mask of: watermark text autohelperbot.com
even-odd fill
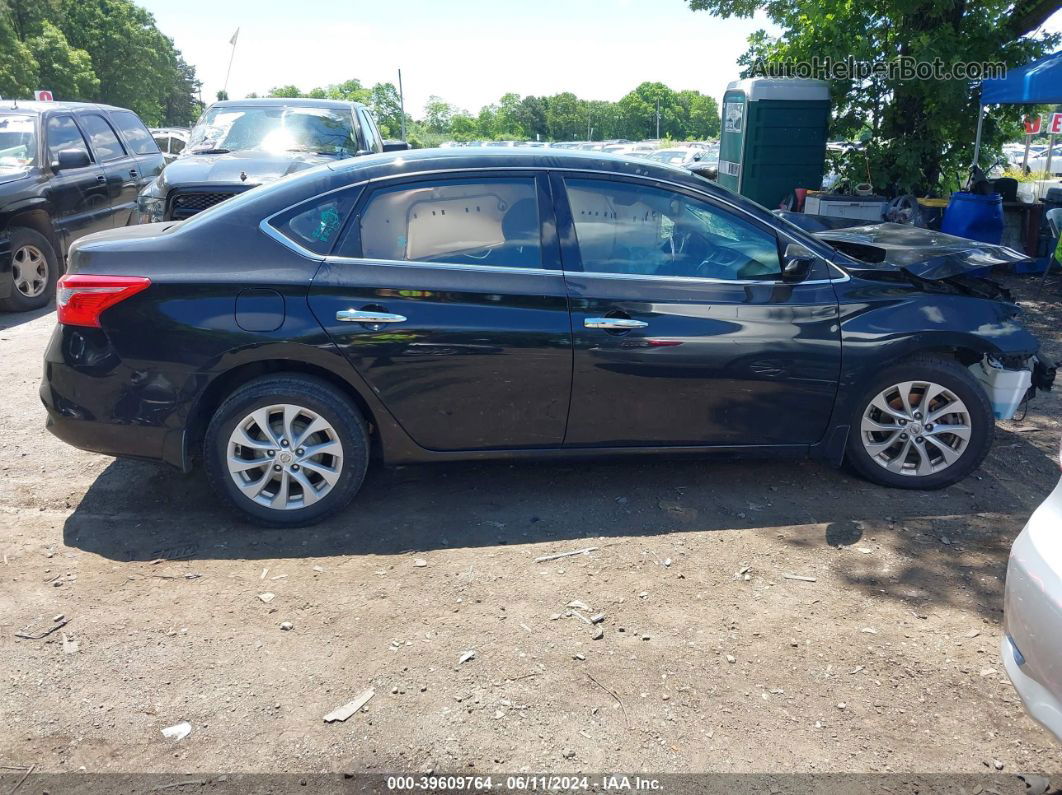
[[[926,62],[907,55],[880,61],[866,61],[849,57],[837,59],[815,56],[807,60],[788,60],[771,62],[759,57],[748,70],[751,77],[806,78],[825,80],[865,80],[875,78],[904,81],[925,80],[978,80],[1002,78],[1006,76],[1007,66],[1000,62],[960,62],[948,63],[938,57]]]

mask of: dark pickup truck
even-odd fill
[[[338,159],[409,148],[406,143],[384,142],[369,109],[360,103],[306,98],[257,98],[220,101],[207,108],[192,130],[184,150],[140,195],[136,222],[145,223],[185,219],[239,193],[296,172]]]
[[[68,102],[30,102],[6,100],[0,102],[0,311],[26,311],[44,306],[51,300],[71,242],[82,235],[127,225],[135,211],[139,191],[163,170],[164,159],[147,128],[133,111],[104,105]]]

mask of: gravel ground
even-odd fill
[[[352,507],[333,521],[300,531],[262,531],[233,521],[215,502],[202,477],[73,450],[44,432],[38,393],[42,354],[55,316],[4,316],[0,328],[0,673],[0,764],[48,771],[544,771],[907,772],[1062,771],[1062,750],[1025,713],[997,657],[1008,545],[1056,480],[1062,398],[1056,393],[1037,399],[1022,422],[1000,423],[994,449],[978,474],[944,492],[891,492],[815,462],[650,460],[594,463],[487,463],[376,469]],[[1029,318],[1050,354],[1062,360],[1062,288],[1055,286],[1042,303],[1028,301]],[[325,723],[321,717],[369,688],[376,693],[364,710],[343,722]],[[53,627],[60,613],[68,623],[40,640],[17,638],[16,632]],[[185,720],[193,729],[183,740],[165,739],[160,730]],[[591,553],[538,563],[536,557],[587,548]],[[1010,279],[1021,295],[1035,295],[1035,281]]]

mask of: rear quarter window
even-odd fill
[[[117,111],[110,113],[111,120],[123,136],[127,144],[135,154],[143,155],[159,153],[159,148],[148,130],[137,116],[129,111]]]
[[[326,255],[331,251],[360,192],[360,188],[342,190],[316,197],[283,212],[269,221],[270,225],[294,244],[315,254]]]

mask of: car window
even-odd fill
[[[654,275],[741,280],[778,278],[782,272],[775,235],[727,211],[675,192],[647,185],[578,178],[565,179],[583,270],[588,272],[639,275]]]
[[[132,152],[139,155],[159,153],[159,148],[148,130],[134,113],[127,111],[115,111],[110,113],[111,119],[122,134]]]
[[[79,150],[88,155],[89,151],[81,132],[71,116],[67,115],[49,117],[47,124],[46,137],[47,141],[49,160],[55,162],[58,158],[58,152],[65,150]]]
[[[170,152],[168,147],[170,139],[168,136],[160,135],[154,135],[153,137],[159,150],[165,153]]]
[[[330,252],[340,232],[344,221],[351,210],[360,190],[347,190],[322,196],[303,203],[280,215],[270,222],[279,232],[301,247],[317,254],[325,255]]]
[[[94,114],[83,114],[79,120],[88,137],[97,159],[102,162],[118,159],[125,156],[125,152],[114,131],[108,123],[101,116]]]
[[[173,136],[170,140],[170,147],[169,152],[173,154],[180,154],[184,149],[186,144],[185,140],[177,136]]]
[[[440,181],[379,190],[372,195],[360,215],[356,231],[360,238],[360,255],[369,259],[446,263],[491,266],[537,268],[542,266],[537,188],[533,178],[488,179]],[[357,245],[344,240],[338,254]]]

